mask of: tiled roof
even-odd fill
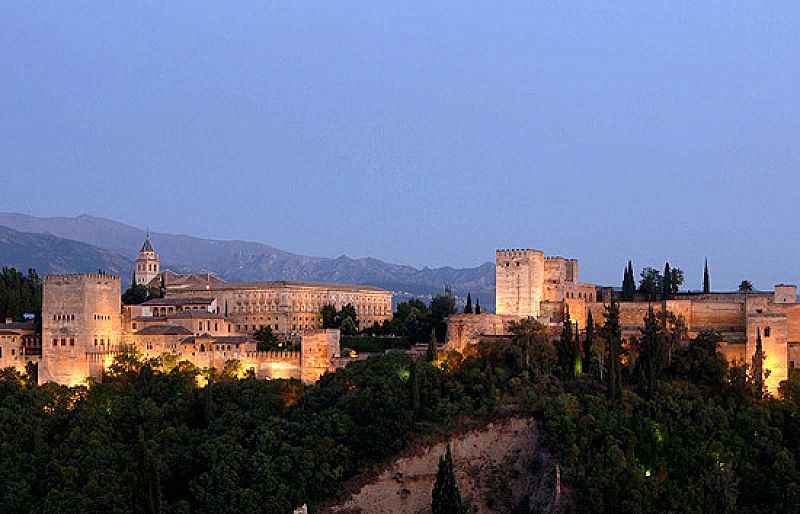
[[[140,251],[141,252],[154,252],[154,250],[149,239],[149,236],[146,236],[142,247]]]
[[[286,287],[287,288],[301,288],[305,287],[352,291],[365,290],[369,291],[389,293],[389,291],[378,287],[367,285],[346,284],[314,282],[292,281],[256,281],[254,282],[225,282],[221,284],[211,286],[211,290],[253,289],[269,289]],[[205,288],[187,288],[190,290],[205,290]]]
[[[184,310],[171,313],[167,314],[166,319],[184,319],[189,318],[196,319],[194,318],[209,319],[227,319],[222,315],[214,313],[204,310]]]
[[[0,324],[0,329],[5,330],[30,330],[30,331],[34,330],[34,321],[24,321],[22,322],[18,322],[4,323]]]
[[[168,298],[156,298],[145,301],[140,305],[153,306],[181,306],[189,304],[194,305],[198,304],[209,305],[213,303],[215,299],[211,298],[191,297],[193,298],[173,297]]]
[[[146,327],[138,331],[136,335],[191,335],[192,331],[182,326],[165,324],[159,324]]]

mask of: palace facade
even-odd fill
[[[280,281],[228,283],[212,274],[181,275],[161,268],[158,256],[147,237],[136,261],[133,284],[164,289],[165,296],[134,305],[121,305],[121,278],[103,273],[48,275],[43,280],[42,335],[35,334],[32,323],[8,323],[0,326],[0,366],[24,370],[28,362],[38,363],[39,383],[54,382],[69,385],[83,384],[91,377],[99,377],[124,348],[134,347],[146,358],[160,358],[175,362],[188,361],[201,368],[222,369],[228,361],[239,361],[241,371],[263,378],[297,378],[307,383],[316,381],[325,372],[341,366],[348,360],[340,357],[339,329],[321,329],[320,310],[324,304],[333,304],[339,309],[348,304],[355,306],[361,328],[391,318],[392,295],[389,291],[367,286]],[[267,325],[281,338],[292,343],[292,351],[258,351],[254,332]]]

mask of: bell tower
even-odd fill
[[[160,273],[160,262],[153,248],[149,238],[149,230],[136,260],[134,277],[136,285],[146,285]]]

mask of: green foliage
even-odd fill
[[[284,343],[280,342],[269,325],[264,325],[255,331],[253,335],[257,341],[257,351],[266,351],[285,350]]]
[[[472,314],[473,312],[473,308],[471,296],[471,293],[468,293],[464,310],[464,313],[468,314]]]
[[[144,303],[145,301],[156,298],[162,298],[163,292],[158,288],[147,287],[141,284],[134,284],[126,290],[122,295],[122,300],[123,304],[131,305]]]
[[[622,342],[621,329],[618,304],[612,301],[606,308],[604,315],[606,319],[603,328],[603,335],[607,343],[608,349],[607,397],[612,401],[620,400],[622,393],[621,347]]]
[[[748,280],[742,280],[738,288],[738,291],[744,293],[752,292],[754,289],[753,284]]]
[[[708,263],[707,258],[704,265],[703,286],[703,293],[707,294],[710,293],[710,279],[709,274]]]
[[[636,288],[633,268],[631,260],[628,263],[625,269],[623,278],[621,296],[622,301],[633,301],[636,290]]]
[[[3,267],[0,276],[0,323],[10,317],[13,321],[23,321],[25,313],[31,313],[35,315],[35,325],[40,332],[41,328],[42,282],[35,269],[29,269],[26,276],[14,268]]]
[[[684,280],[684,272],[678,268],[670,268],[669,263],[666,263],[663,276],[658,270],[651,267],[645,267],[642,271],[640,275],[639,293],[643,295],[647,300],[653,301],[668,298],[677,293]]]
[[[356,308],[351,304],[347,304],[337,311],[336,307],[331,304],[325,304],[322,308],[320,314],[322,318],[322,328],[336,328],[340,329],[343,335],[355,335],[358,331],[358,322]]]
[[[342,336],[341,341],[341,347],[350,349],[360,353],[379,353],[391,349],[406,349],[410,348],[410,343],[407,338],[403,337],[375,336]]]
[[[432,514],[463,514],[467,511],[462,502],[456,479],[451,452],[449,443],[446,449],[445,455],[440,456],[436,478],[432,494]]]
[[[570,318],[566,316],[562,326],[560,337],[555,343],[558,364],[562,378],[566,379],[572,375],[572,370],[574,359],[574,340],[572,328],[573,328]]]

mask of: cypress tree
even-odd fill
[[[477,300],[476,298],[475,313],[476,314],[481,314],[482,309],[481,309],[479,297]]]
[[[564,320],[560,337],[556,344],[557,355],[558,363],[562,373],[562,377],[566,379],[573,374],[571,372],[574,361],[574,340],[572,330],[572,323],[567,312]]]
[[[587,320],[585,332],[585,343],[584,354],[587,367],[587,371],[592,378],[596,378],[597,364],[597,358],[595,354],[595,350],[593,344],[594,329],[592,313],[589,309],[587,316]]]
[[[614,401],[619,400],[622,396],[622,382],[620,356],[621,354],[621,329],[618,304],[612,300],[606,309],[605,318],[606,318],[603,330],[609,348],[608,369],[608,378],[607,395],[608,399]]]
[[[448,444],[445,455],[440,457],[438,467],[436,479],[432,493],[432,514],[461,514],[466,513],[466,509],[462,502],[456,479],[452,458],[450,445]]]
[[[752,369],[754,393],[756,399],[762,399],[764,391],[763,363],[764,359],[764,355],[762,343],[760,327],[758,327],[757,330],[756,349],[752,359]]]
[[[661,336],[659,332],[659,324],[655,314],[651,304],[644,319],[644,328],[641,329],[642,335],[640,343],[640,357],[643,374],[643,383],[645,391],[649,394],[655,389],[659,375],[664,364],[664,354]]]
[[[708,266],[707,258],[705,261],[704,270],[703,293],[707,294],[710,293],[710,282]]]
[[[426,357],[429,362],[433,362],[436,358],[438,354],[438,348],[436,338],[435,327],[431,332],[431,333],[426,354]]]
[[[574,357],[573,362],[573,371],[576,378],[581,376],[583,372],[583,360],[581,352],[581,348],[579,327],[577,321],[575,324]]]
[[[670,298],[672,290],[672,279],[671,281],[672,274],[670,268],[669,262],[666,262],[665,265],[664,272],[662,280],[662,299],[666,300],[666,299]]]
[[[633,301],[635,293],[636,287],[635,282],[635,278],[633,273],[633,269],[632,262],[629,260],[624,273],[621,296],[623,301]]]
[[[468,292],[466,303],[464,310],[465,315],[466,314],[472,314],[473,312],[471,293]]]

